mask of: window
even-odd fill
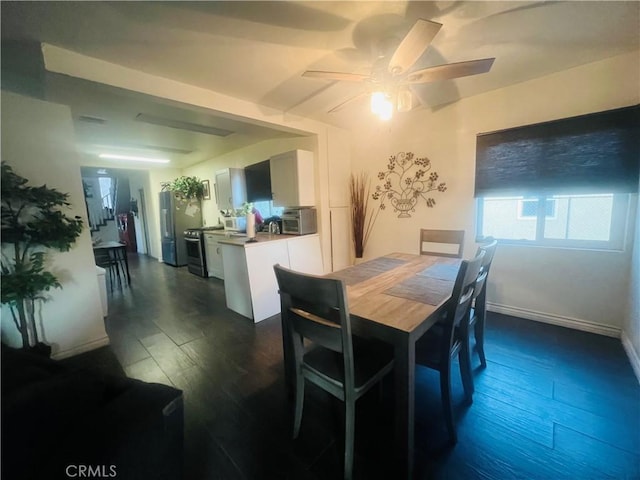
[[[634,193],[638,191],[640,163],[640,107],[634,106],[543,123],[517,127],[499,131],[478,134],[476,140],[476,160],[475,197],[506,195],[523,195],[526,199],[530,194],[591,193]]]
[[[623,250],[631,195],[637,193],[640,177],[640,105],[628,107],[480,134],[476,137],[476,159],[475,194],[478,204],[477,234],[481,237],[489,236],[511,242],[536,245]]]
[[[536,218],[538,214],[538,206],[540,202],[538,198],[528,198],[519,200],[519,219],[532,218]],[[551,218],[555,217],[556,207],[556,200],[547,198],[545,202],[545,215],[547,218]]]
[[[600,194],[562,195],[531,197],[486,197],[478,199],[478,237],[490,237],[513,243],[583,248],[622,249],[624,244],[624,236],[629,199],[629,194]]]
[[[110,177],[102,177],[98,177],[100,190],[100,194],[102,201],[102,206],[105,208],[113,209],[114,185],[113,179]]]
[[[284,209],[283,207],[277,207],[273,206],[273,202],[270,200],[263,201],[257,201],[253,202],[254,207],[259,211],[261,215],[264,219],[269,218],[275,216],[282,216]]]

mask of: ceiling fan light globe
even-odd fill
[[[378,117],[380,120],[387,121],[391,119],[392,117],[393,110],[393,106],[389,101],[382,110],[378,113]]]
[[[380,119],[384,121],[391,119],[393,113],[394,105],[389,95],[381,92],[375,92],[372,95],[372,112]]]
[[[377,115],[382,111],[385,100],[385,93],[380,91],[371,93],[371,112]]]
[[[402,112],[409,112],[412,108],[412,95],[411,91],[406,88],[399,90],[397,97],[397,111]]]

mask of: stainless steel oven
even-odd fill
[[[202,277],[208,277],[207,273],[206,258],[204,246],[204,236],[202,228],[196,228],[192,229],[184,230],[184,236],[186,247],[187,265],[189,272],[193,273]]]

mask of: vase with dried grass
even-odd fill
[[[351,213],[353,240],[356,258],[362,258],[368,240],[376,220],[379,209],[369,210],[370,186],[370,182],[368,174],[364,172],[356,174],[352,173],[350,177],[350,183]]]

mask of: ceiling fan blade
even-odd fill
[[[346,100],[329,110],[328,113],[333,113],[343,109],[343,108],[349,104],[366,96],[370,94],[367,92],[362,92]]]
[[[307,77],[320,78],[330,80],[340,81],[355,82],[363,82],[370,79],[369,75],[356,74],[350,73],[339,72],[321,71],[305,71],[301,76]]]
[[[411,29],[401,42],[394,53],[389,63],[388,69],[391,74],[395,76],[403,74],[417,61],[427,48],[441,28],[442,24],[422,19],[418,19]]]
[[[479,74],[488,72],[491,68],[495,58],[481,59],[441,65],[428,68],[410,73],[406,79],[406,83],[411,84],[417,84],[450,79]]]

